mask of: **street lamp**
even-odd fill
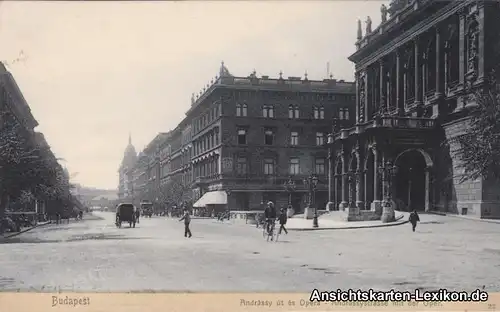
[[[317,228],[319,226],[318,223],[318,219],[317,206],[315,202],[315,198],[317,185],[319,181],[318,177],[313,174],[308,177],[309,178],[304,178],[304,185],[308,188],[309,192],[309,201],[308,205],[310,209],[313,204],[314,206],[313,227]]]
[[[296,187],[295,181],[290,177],[288,181],[285,181],[283,185],[285,189],[289,194],[288,195],[288,200],[287,215],[288,217],[292,217],[295,212],[294,211],[292,204],[292,193],[295,191]]]
[[[378,168],[379,172],[382,176],[382,180],[384,185],[384,196],[383,205],[382,222],[390,222],[394,220],[394,210],[392,206],[392,185],[393,177],[397,174],[398,168],[391,163],[393,162],[388,161],[382,165]]]

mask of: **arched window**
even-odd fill
[[[240,117],[241,115],[242,117],[242,105],[238,103],[236,105],[236,116]]]
[[[297,120],[300,116],[299,106],[297,104],[294,109],[294,116]]]
[[[319,110],[319,119],[325,119],[325,112],[324,107],[320,107]]]
[[[317,107],[313,107],[313,111],[314,119],[319,119],[319,108]]]
[[[289,118],[291,119],[294,118],[294,107],[291,105],[289,105],[289,109],[288,110],[289,114]]]
[[[242,116],[246,117],[247,115],[247,105],[245,102],[242,107]]]

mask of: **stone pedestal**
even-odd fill
[[[381,219],[382,223],[387,223],[396,221],[395,220],[395,209],[394,211],[395,205],[393,201],[383,201],[382,206],[382,212]]]
[[[293,208],[287,208],[287,217],[290,218],[295,214],[295,212]]]
[[[379,200],[374,200],[370,205],[370,210],[375,212],[376,214],[381,215],[382,213],[382,202]]]
[[[348,203],[346,201],[342,201],[339,205],[339,211],[346,211],[344,210],[348,209]]]
[[[364,206],[364,202],[362,201],[356,201],[356,208],[359,210],[363,210]]]
[[[306,207],[304,213],[304,218],[307,219],[313,219],[314,215],[314,211],[315,211],[314,207]]]
[[[326,210],[328,211],[332,211],[336,210],[335,207],[335,203],[331,202],[328,202],[326,206]]]

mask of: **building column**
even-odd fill
[[[399,116],[400,115],[404,113],[404,102],[403,95],[401,92],[401,83],[402,77],[401,68],[402,70],[400,52],[398,49],[396,52],[396,104],[395,108]]]
[[[334,171],[332,152],[332,147],[331,145],[328,149],[328,202],[326,206],[326,211],[335,210],[335,202],[334,195],[336,190],[334,187],[334,174],[333,169]]]
[[[347,154],[345,150],[342,150],[341,158],[342,166],[342,193],[341,202],[339,206],[339,210],[344,210],[349,207],[348,198],[349,185],[348,181],[347,164]]]
[[[386,111],[387,109],[387,102],[386,95],[384,94],[386,90],[385,81],[386,83],[386,76],[384,70],[384,63],[383,59],[380,59],[379,62],[380,70],[379,81],[380,91],[379,89],[380,95],[380,97],[379,110]]]
[[[442,52],[441,31],[439,27],[440,26],[436,27],[436,52],[435,56],[436,60],[436,70],[435,68],[436,79],[435,84],[436,82],[436,86],[435,97],[439,97],[443,95],[442,84]]]
[[[415,89],[414,94],[415,92],[415,103],[417,106],[422,104],[422,99],[421,84],[421,80],[419,79],[421,71],[420,64],[420,58],[419,43],[418,38],[414,40],[414,60],[415,74],[414,72],[415,78],[414,76]]]
[[[364,206],[363,196],[364,198],[364,188],[363,177],[361,161],[361,155],[359,151],[356,152],[357,168],[355,173],[356,189],[356,202],[355,204],[357,209],[362,210]]]
[[[433,185],[432,171],[432,167],[426,167],[425,170],[425,212],[427,212],[431,210],[433,206],[433,195],[432,197],[433,191]]]
[[[479,25],[478,51],[477,61],[478,73],[477,82],[480,83],[484,81],[485,70],[484,66],[486,54],[485,51],[485,25],[484,2],[479,1],[477,2],[478,8],[478,18],[477,20]]]
[[[381,186],[380,182],[381,178],[378,170],[380,165],[379,156],[379,152],[375,144],[372,148],[374,157],[373,159],[374,163],[374,175],[373,173],[374,179],[373,183],[374,199],[372,203],[371,202],[371,207],[370,207],[372,211],[376,211],[377,213],[381,213],[381,206],[382,198],[380,198],[381,190],[380,188]]]
[[[458,46],[459,52],[459,84],[460,86],[464,86],[465,71],[465,48],[466,50],[465,43],[465,15],[463,10],[462,9],[459,13],[459,48]]]

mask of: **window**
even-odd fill
[[[319,109],[316,107],[313,108],[314,119],[319,119]]]
[[[247,115],[247,104],[236,104],[236,116],[241,117],[246,117]]]
[[[247,103],[243,104],[242,111],[242,116],[246,117],[247,115],[247,104],[245,104]]]
[[[270,105],[266,105],[264,106],[263,107],[263,117],[268,118],[274,118],[274,107]]]
[[[264,141],[265,145],[273,145],[274,134],[272,130],[271,129],[267,129],[266,131],[265,129],[265,139]]]
[[[325,168],[325,159],[323,158],[317,158],[315,161],[315,173],[319,175],[324,175],[326,171]]]
[[[238,175],[243,175],[247,174],[247,159],[244,157],[238,157],[237,160],[236,166],[236,170]]]
[[[294,109],[292,105],[290,105],[289,108],[289,117],[290,119],[294,118]]]
[[[289,174],[293,175],[297,175],[301,173],[300,172],[299,159],[297,158],[291,158],[289,162]]]
[[[290,144],[293,146],[295,146],[299,144],[298,142],[299,140],[299,136],[298,132],[294,131],[292,132],[291,133]]]
[[[265,158],[264,161],[264,174],[267,175],[274,175],[275,162],[273,158]]]
[[[325,119],[325,114],[324,107],[320,107],[319,110],[319,119]]]
[[[238,144],[246,144],[246,139],[247,131],[244,129],[239,129],[238,132]]]
[[[294,111],[296,120],[297,119],[298,119],[300,115],[299,111],[299,107],[297,106],[295,106]]]
[[[216,129],[215,136],[215,145],[219,145],[219,133],[218,131],[220,130]]]
[[[324,143],[324,134],[321,132],[317,132],[316,135],[316,144],[317,146],[321,146],[324,145],[325,141]]]
[[[344,120],[349,120],[349,112],[348,108],[340,108],[339,115],[339,119]]]

